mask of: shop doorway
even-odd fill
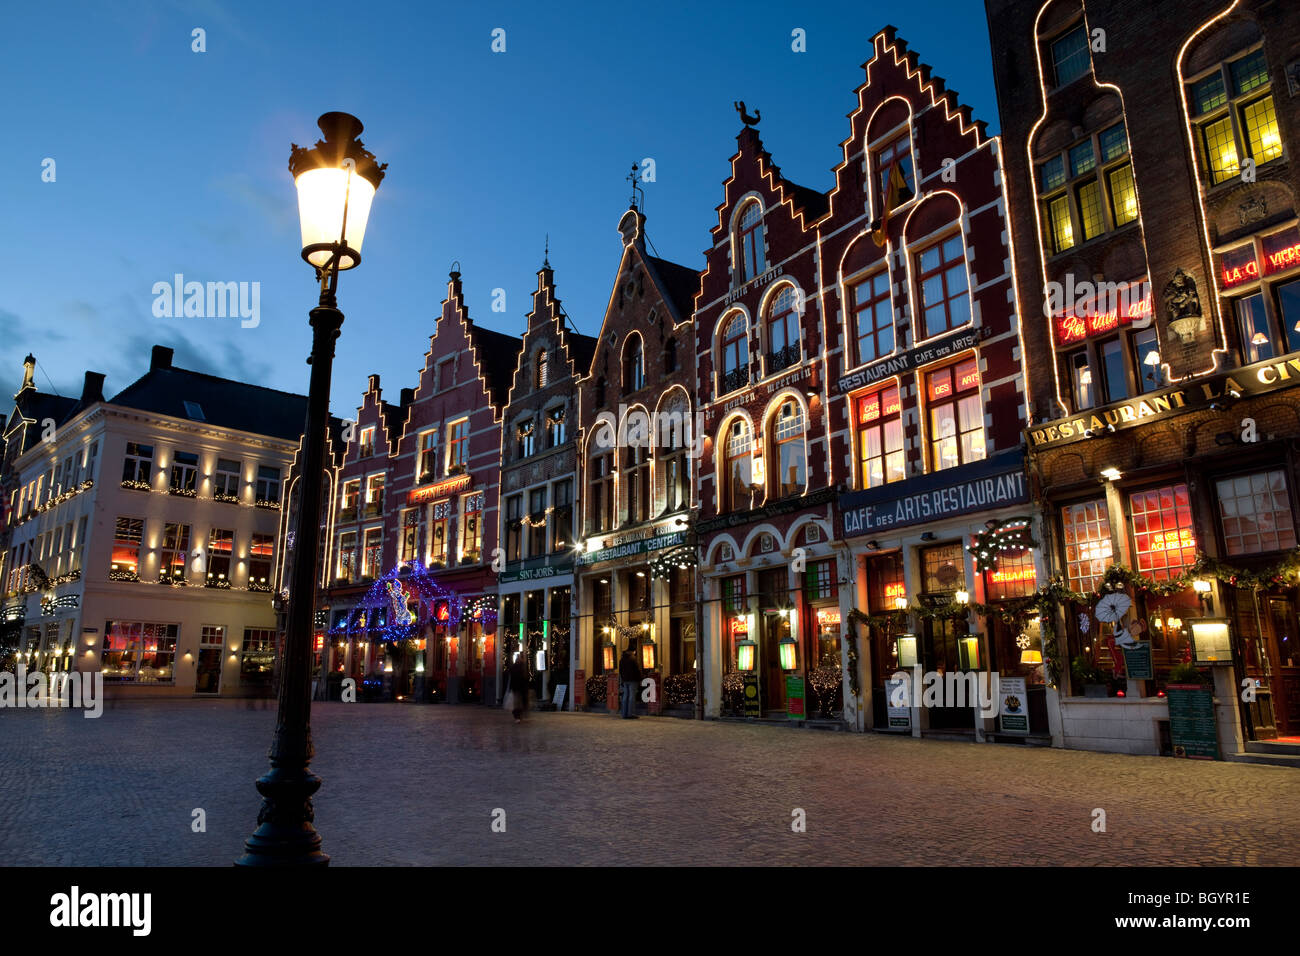
[[[220,692],[223,652],[223,646],[225,642],[225,627],[204,626],[201,631],[200,646],[196,667],[196,676],[195,693],[215,695]]]
[[[763,661],[762,699],[764,712],[785,712],[787,707],[785,671],[781,667],[779,647],[781,639],[790,634],[790,619],[776,611],[764,611],[763,616],[763,645],[762,649]]]
[[[942,675],[978,671],[978,661],[971,659],[971,640],[965,619],[928,618],[923,621],[923,640],[924,670]],[[975,706],[954,707],[945,692],[943,702],[945,706],[927,707],[930,729],[974,729]]]
[[[1285,597],[1269,597],[1267,601],[1268,619],[1266,623],[1268,641],[1272,657],[1277,663],[1273,692],[1275,712],[1279,736],[1288,737],[1300,736],[1300,650],[1297,623],[1297,611],[1295,601]]]

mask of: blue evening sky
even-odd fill
[[[983,4],[976,0],[918,3],[454,3],[97,0],[83,3],[8,4],[0,19],[0,67],[8,115],[0,175],[5,253],[0,259],[0,385],[19,385],[23,354],[38,356],[37,387],[76,395],[86,368],[107,372],[109,396],[145,372],[151,344],[172,345],[178,365],[303,393],[307,387],[308,311],[317,296],[311,271],[299,258],[296,199],[287,164],[290,143],[315,143],[317,115],[337,108],[362,118],[366,145],[391,166],[373,207],[361,267],[340,277],[339,303],[346,316],[333,377],[332,411],[351,416],[370,372],[380,372],[388,399],[415,383],[453,259],[460,261],[470,314],[481,326],[520,334],[548,233],[559,295],[579,331],[595,334],[621,253],[615,225],[628,204],[630,164],[653,157],[657,181],[644,184],[648,234],[659,255],[699,269],[741,124],[731,104],[739,98],[761,111],[763,140],[787,178],[828,190],[873,34],[888,22],[995,132],[998,127]],[[243,329],[238,318],[155,318],[152,287],[178,273],[188,281],[260,282],[260,326]],[[791,52],[793,29],[806,30],[807,53]],[[206,53],[192,53],[191,30],[206,30]],[[506,53],[493,53],[491,32],[506,30]],[[491,311],[495,288],[506,290],[506,312]],[[55,182],[41,181],[45,158],[55,160]]]

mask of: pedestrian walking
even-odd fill
[[[622,705],[621,714],[624,719],[636,719],[636,695],[642,679],[642,672],[635,655],[633,642],[629,641],[628,645],[623,653],[619,663],[619,673],[622,691]]]
[[[528,663],[525,654],[521,649],[508,669],[508,685],[512,712],[516,723],[521,722],[523,712],[527,710],[529,695]]]

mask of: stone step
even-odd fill
[[[1273,740],[1267,741],[1249,741],[1245,743],[1245,751],[1249,753],[1255,753],[1289,755],[1300,755],[1300,744]]]
[[[1235,762],[1272,765],[1300,769],[1300,754],[1294,755],[1288,755],[1269,753],[1259,753],[1247,752],[1234,754],[1225,754],[1225,760]]]

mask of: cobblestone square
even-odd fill
[[[315,802],[317,825],[334,865],[695,864],[750,865],[988,864],[995,865],[1300,864],[1295,828],[1300,801],[1300,774],[1285,768],[822,732],[767,726],[654,718],[626,721],[596,715],[533,713],[518,727],[505,713],[472,706],[318,704],[314,709],[315,771],[325,780]],[[91,721],[75,711],[9,710],[0,715],[0,845],[7,865],[229,865],[253,828],[260,803],[252,781],[267,769],[266,751],[274,730],[274,701],[119,702]],[[1106,810],[1106,833],[1092,832],[1093,808]],[[191,832],[194,809],[206,812],[206,833]],[[806,811],[806,832],[792,831],[795,808]],[[505,810],[505,833],[490,829],[496,808]]]

